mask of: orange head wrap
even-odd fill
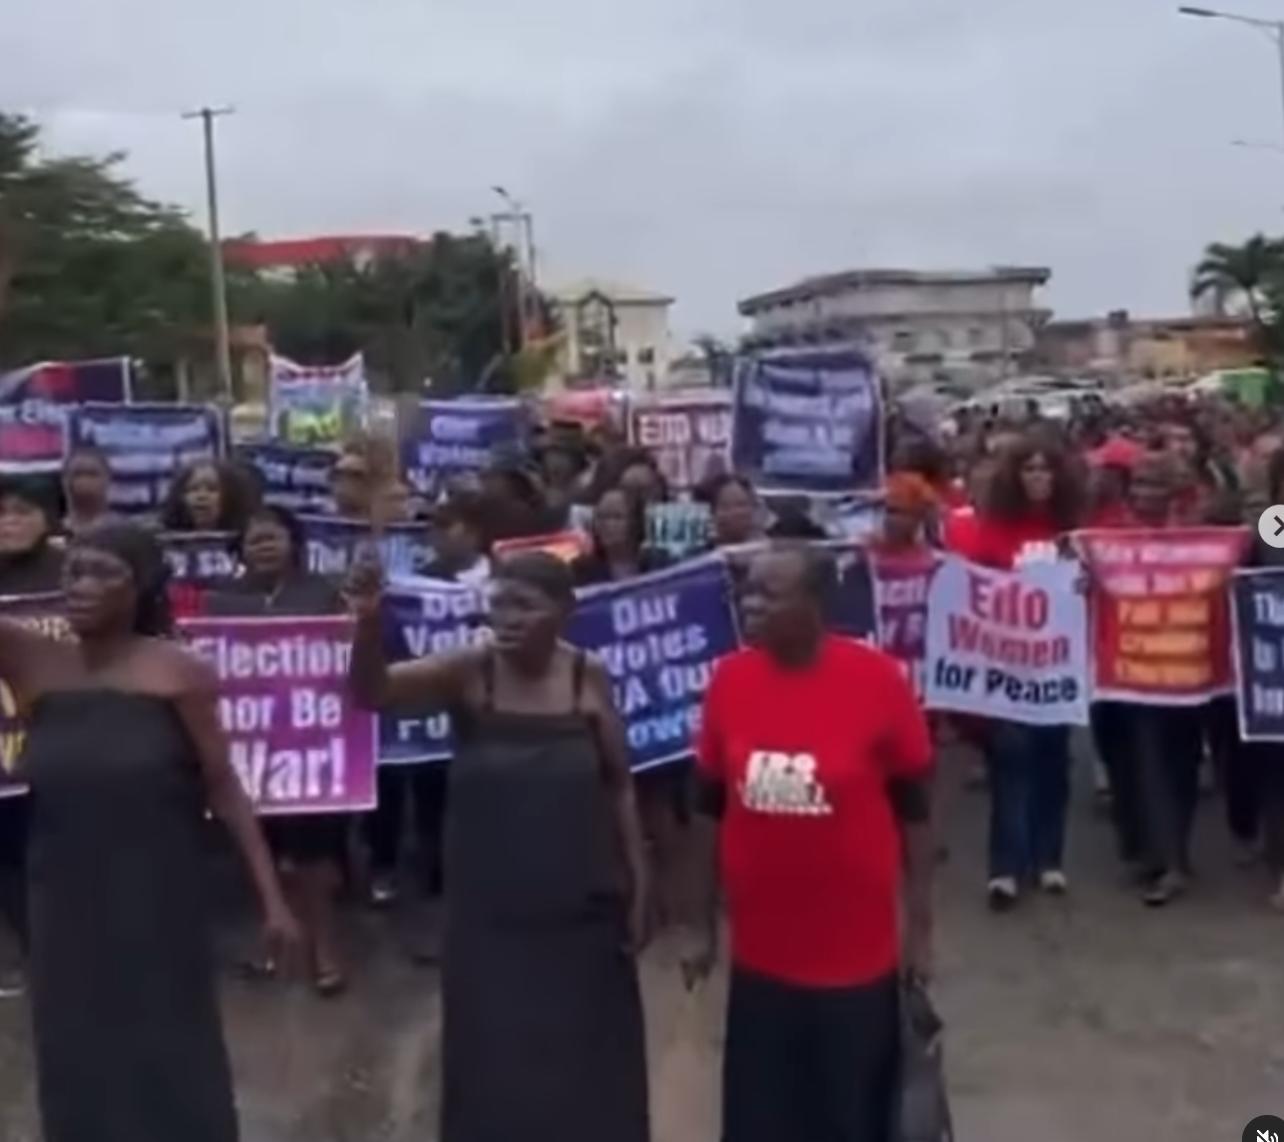
[[[886,482],[885,499],[887,506],[895,510],[915,515],[925,514],[932,507],[936,500],[936,495],[930,483],[920,475],[910,472],[896,472],[889,476]]]

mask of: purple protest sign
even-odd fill
[[[630,405],[628,426],[630,442],[651,452],[670,487],[676,490],[687,490],[726,469],[726,457],[731,425],[731,407],[728,392],[711,390],[706,394],[675,395],[656,402],[643,402]]]
[[[26,728],[24,714],[7,682],[0,680],[0,799],[26,794],[27,787],[11,777],[24,745]],[[0,612],[4,617],[33,628],[50,638],[70,640],[72,636],[62,612],[62,598],[60,594],[0,597]]]
[[[213,663],[221,681],[219,705],[221,719],[229,738],[231,761],[261,815],[364,811],[376,804],[377,727],[374,715],[352,707],[344,694],[351,639],[350,624],[342,617],[266,618],[186,619],[181,626],[193,649]]]
[[[924,554],[896,555],[876,555],[873,559],[878,636],[878,641],[883,650],[903,663],[917,693],[922,694],[922,671],[925,658],[925,643],[928,592],[938,557],[929,552]]]

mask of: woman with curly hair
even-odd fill
[[[988,728],[985,749],[991,796],[988,897],[997,911],[1015,904],[1024,885],[1032,881],[1044,892],[1061,895],[1068,888],[1062,865],[1069,795],[1070,749],[1069,726],[1035,726],[995,719]],[[962,555],[976,563],[1008,571],[1029,562],[1060,557],[1063,536],[1080,523],[1083,502],[1082,481],[1078,469],[1056,443],[1034,434],[1018,437],[1001,452]]]
[[[161,530],[173,532],[208,532],[217,531],[240,532],[253,505],[253,490],[241,472],[231,465],[213,460],[201,460],[186,466],[178,472],[171,485],[161,512]]]

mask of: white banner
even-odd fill
[[[1082,570],[1072,561],[1030,563],[1016,572],[996,571],[948,555],[934,576],[928,596],[924,694],[926,708],[1039,725],[1086,725],[1088,721],[1088,649],[1086,604],[1077,582]]]

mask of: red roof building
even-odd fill
[[[424,244],[424,239],[407,235],[360,235],[356,236],[324,236],[308,238],[265,241],[253,238],[228,239],[223,244],[225,257],[231,263],[244,268],[263,271],[296,269],[308,265],[342,262],[367,262],[377,258],[401,256],[412,252]]]

